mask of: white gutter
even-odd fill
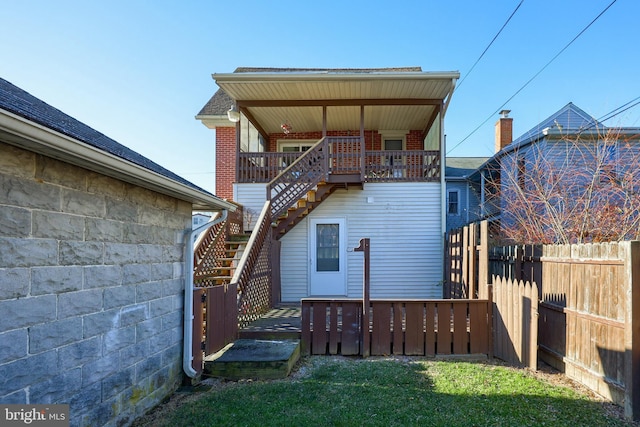
[[[186,231],[185,234],[187,240],[185,246],[185,274],[184,305],[184,325],[183,348],[183,369],[186,375],[191,378],[195,378],[198,373],[192,368],[193,354],[192,346],[193,344],[193,318],[194,320],[193,310],[194,271],[193,267],[194,259],[194,236],[199,233],[217,224],[226,220],[228,214],[228,210],[223,210],[221,217],[215,219],[195,229]]]

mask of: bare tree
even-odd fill
[[[494,195],[491,201],[501,211],[500,228],[501,241],[517,243],[580,243],[640,239],[640,143],[637,135],[625,140],[618,130],[594,131],[569,134],[544,140],[510,152],[499,158],[493,169],[488,170],[487,194]]]

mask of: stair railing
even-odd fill
[[[271,203],[266,201],[233,276],[230,285],[237,285],[238,293],[238,322],[240,329],[255,320],[270,309],[271,305],[272,279],[271,270],[271,249],[272,243],[271,220]]]
[[[231,235],[242,233],[243,227],[243,212],[242,207],[238,205],[237,211],[229,213],[226,220],[209,228],[199,235],[195,243],[194,254],[194,282],[197,287],[206,287],[213,286],[215,283],[208,279],[211,276],[217,276],[216,271],[222,266],[221,259],[225,258],[225,243]]]
[[[327,138],[322,138],[268,184],[266,197],[271,203],[271,217],[276,218],[283,214],[288,208],[292,206],[304,195],[319,183],[328,179],[329,169],[329,147]]]

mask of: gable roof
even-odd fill
[[[604,129],[604,126],[594,118],[571,102],[569,103],[530,130],[519,137],[506,147],[505,150],[509,150],[515,148],[542,137],[545,129],[550,129],[554,128],[565,133],[577,132],[592,128]]]
[[[217,209],[235,207],[183,178],[39,99],[0,77],[0,140],[72,163],[82,167],[102,173],[184,200],[192,202],[196,208]],[[42,141],[45,136],[55,136],[57,144],[52,141]],[[37,131],[48,130],[45,134]]]

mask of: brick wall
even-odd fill
[[[176,389],[182,379],[183,233],[191,224],[190,204],[24,150],[0,143],[0,314],[0,403],[70,404],[71,426],[127,425]]]
[[[233,199],[233,186],[236,176],[236,153],[237,149],[236,138],[236,127],[218,127],[216,130],[216,195],[221,198],[231,200]]]

